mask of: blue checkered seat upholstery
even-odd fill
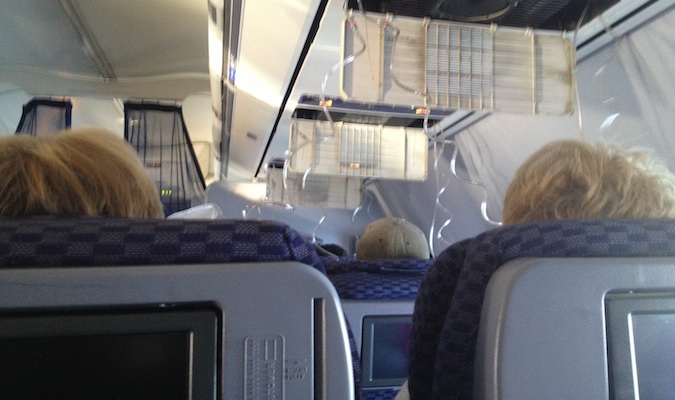
[[[416,302],[413,323],[409,384],[411,399],[473,399],[476,343],[486,287],[492,275],[501,265],[516,258],[529,257],[660,257],[675,256],[675,220],[562,220],[519,224],[488,231],[472,239],[456,243],[440,254],[423,279]]]
[[[11,268],[45,266],[67,266],[144,265],[247,262],[260,261],[299,261],[325,272],[323,265],[314,248],[293,229],[283,224],[271,221],[229,220],[211,220],[207,221],[189,220],[139,219],[123,218],[34,216],[25,218],[0,218],[0,268]]]
[[[341,259],[337,261],[325,261],[326,272],[341,298],[348,317],[350,316],[350,306],[360,304],[368,304],[368,311],[374,315],[390,313],[393,307],[383,310],[378,309],[387,302],[401,304],[409,302],[411,311],[414,300],[417,296],[420,283],[424,274],[432,263],[432,259],[392,259],[370,260]],[[363,400],[392,400],[398,392],[397,388],[368,388],[366,382],[362,382],[363,389],[361,391]],[[360,312],[352,316],[351,327],[361,327]],[[404,314],[409,312],[407,308],[397,313]]]
[[[383,259],[381,260],[353,260],[331,261],[325,262],[326,272],[341,298],[353,300],[379,300],[416,299],[420,282],[423,275],[431,264],[431,259]]]

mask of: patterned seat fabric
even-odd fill
[[[432,260],[428,259],[384,259],[382,260],[357,260],[331,261],[325,262],[326,273],[342,299],[359,300],[379,300],[416,299],[420,282],[424,274],[431,264]]]
[[[432,375],[440,333],[446,313],[449,308],[452,297],[448,295],[456,285],[457,281],[470,239],[468,239],[454,244],[438,255],[421,281],[413,315],[413,328],[411,334],[408,387],[411,399],[431,399]]]
[[[385,388],[381,389],[372,389],[364,390],[362,396],[362,400],[391,400],[395,398],[398,392],[398,391],[392,389]]]
[[[0,267],[67,266],[140,265],[215,263],[290,260],[305,263],[325,272],[323,264],[312,246],[301,237],[298,232],[283,224],[271,221],[231,220],[180,220],[80,217],[37,216],[24,218],[0,218]]]
[[[482,305],[487,284],[494,271],[509,260],[522,257],[612,257],[675,256],[675,220],[561,220],[518,224],[492,230],[449,247],[436,260],[422,282],[416,303],[411,351],[410,379],[409,383],[411,399],[472,399],[475,350]]]

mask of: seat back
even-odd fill
[[[122,333],[151,333],[160,328],[139,320],[115,330],[129,315],[156,316],[161,319],[176,312],[192,315],[195,310],[211,310],[214,318],[211,334],[216,333],[211,377],[194,378],[193,398],[213,398],[234,399],[261,397],[294,398],[354,398],[352,362],[346,324],[337,293],[323,272],[323,266],[312,246],[286,225],[268,221],[190,220],[149,220],[79,217],[32,217],[0,220],[0,347],[8,335],[31,336],[32,318],[52,318],[48,334],[83,336],[98,332],[110,336]],[[83,315],[97,322],[93,325],[78,322]],[[201,329],[194,332],[194,343],[200,342]],[[195,366],[201,356],[194,352]],[[137,323],[147,328],[128,327]],[[114,322],[105,319],[114,314]],[[69,326],[80,326],[71,332]]]
[[[500,266],[513,259],[527,257],[577,258],[582,257],[662,257],[675,256],[675,220],[562,220],[519,224],[496,229],[451,246],[438,257],[421,283],[420,292],[416,301],[411,348],[411,363],[409,387],[412,398],[472,399],[474,394],[474,368],[476,345],[486,287],[492,275]]]
[[[675,365],[675,257],[592,257],[588,258],[521,258],[510,261],[496,271],[489,282],[485,297],[476,351],[475,399],[492,400],[547,398],[552,399],[633,399],[637,398],[662,399],[672,397],[675,390],[672,375]]]
[[[359,350],[362,371],[360,382],[362,398],[384,400],[393,399],[407,376],[408,347],[414,301],[423,275],[431,263],[431,259],[407,259],[353,260],[344,259],[339,261],[325,261],[327,274],[339,294],[349,324],[356,335],[356,346]]]

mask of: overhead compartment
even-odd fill
[[[255,176],[271,136],[284,109],[294,83],[328,0],[313,0],[301,3],[248,1],[244,0],[209,0],[209,53],[214,124],[213,128],[214,144],[218,179],[249,180]],[[283,34],[279,34],[282,26]]]
[[[336,208],[355,209],[361,206],[362,200],[362,179],[357,176],[333,176],[313,174],[309,171],[305,173],[293,172],[284,169],[283,162],[269,164],[266,171],[266,200],[293,206],[306,206],[328,208]]]

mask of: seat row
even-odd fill
[[[432,260],[325,261],[294,229],[276,222],[243,220],[161,220],[85,217],[40,217],[0,219],[0,345],[2,388],[9,388],[22,361],[21,348],[37,348],[30,338],[156,336],[159,341],[178,331],[189,331],[188,362],[174,362],[180,376],[190,376],[185,385],[187,395],[218,399],[242,398],[391,399],[407,377],[411,399],[629,398],[635,391],[653,394],[670,388],[648,365],[668,365],[667,350],[674,348],[671,335],[657,336],[675,323],[675,220],[567,220],[518,224],[489,231],[451,246]]]

